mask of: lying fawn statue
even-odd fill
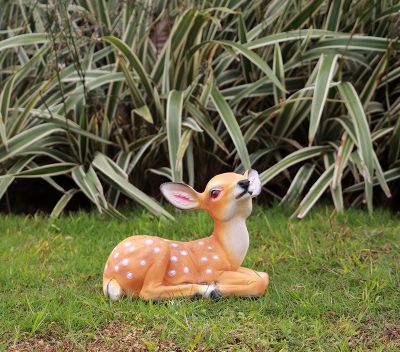
[[[249,237],[245,221],[252,211],[252,199],[261,192],[261,184],[257,171],[250,170],[244,174],[226,173],[215,176],[209,181],[204,192],[200,194],[186,184],[169,182],[161,185],[162,194],[176,207],[183,210],[196,209],[203,209],[208,211],[214,221],[214,229],[211,236],[190,242],[180,242],[153,236],[132,236],[119,243],[111,253],[105,266],[103,277],[103,293],[114,301],[126,294],[140,297],[144,299],[158,299],[182,296],[191,296],[198,295],[215,298],[223,296],[259,296],[263,294],[269,281],[268,274],[241,267],[249,246]]]

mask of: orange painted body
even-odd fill
[[[175,241],[153,236],[132,236],[119,243],[113,250],[107,260],[103,276],[103,291],[113,299],[117,299],[124,295],[139,296],[144,299],[158,299],[199,294],[205,297],[234,296],[257,296],[263,294],[268,284],[268,274],[241,267],[249,245],[248,235],[245,220],[251,211],[251,198],[256,195],[251,189],[251,183],[247,183],[247,194],[243,193],[247,178],[242,175],[231,173],[215,176],[209,183],[203,193],[198,193],[186,185],[169,183],[163,185],[162,190],[167,199],[180,209],[207,209],[215,222],[213,233],[208,237],[188,242]]]

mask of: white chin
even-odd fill
[[[252,197],[250,193],[246,192],[245,194],[241,195],[243,193],[239,193],[236,197],[237,200],[239,201],[248,199]]]

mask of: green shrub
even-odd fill
[[[327,190],[331,193],[336,209],[341,212],[345,204],[356,205],[365,201],[369,211],[373,211],[373,186],[379,186],[387,196],[391,195],[388,183],[400,177],[399,15],[400,5],[395,1],[380,2],[339,0],[289,1],[160,1],[156,2],[89,0],[65,1],[3,1],[0,17],[0,61],[1,65],[0,128],[1,198],[16,177],[43,178],[63,194],[52,213],[57,216],[77,192],[83,192],[100,210],[118,217],[117,204],[121,192],[158,215],[172,217],[157,202],[129,182],[129,177],[145,186],[147,170],[178,182],[185,181],[192,185],[199,179],[205,180],[221,170],[232,169],[239,171],[252,167],[261,171],[262,182],[270,188],[269,193],[288,207],[298,206],[294,214],[301,219]],[[64,174],[74,180],[76,187],[65,191],[52,177]]]

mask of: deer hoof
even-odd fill
[[[210,298],[214,299],[218,299],[222,297],[223,296],[221,291],[219,289],[215,288],[216,289],[212,290],[209,296]]]

